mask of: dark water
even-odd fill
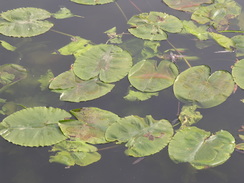
[[[198,171],[194,170],[187,164],[175,164],[169,158],[166,149],[152,156],[146,158],[138,164],[131,164],[137,159],[123,155],[124,147],[120,147],[105,151],[101,151],[102,159],[98,162],[86,167],[75,166],[68,169],[63,165],[48,162],[50,148],[27,148],[14,145],[0,138],[0,182],[9,183],[87,183],[103,183],[108,182],[127,183],[146,183],[150,182],[181,183],[223,183],[228,182],[239,183],[243,182],[244,158],[243,154],[234,152],[231,158],[224,164],[215,168]],[[161,91],[159,97],[155,97],[145,102],[128,102],[123,99],[129,85],[127,79],[118,82],[112,92],[105,96],[95,100],[77,104],[60,102],[57,94],[47,92],[41,93],[38,86],[34,84],[18,88],[13,100],[26,103],[29,101],[30,105],[43,105],[63,108],[68,110],[86,106],[98,107],[115,113],[122,117],[128,115],[138,115],[142,117],[150,114],[156,119],[165,119],[172,120],[176,118],[178,103],[173,94],[171,88]],[[79,36],[98,44],[107,42],[107,37],[103,32],[115,26],[117,27],[117,32],[127,32],[126,20],[115,3],[98,6],[83,6],[64,0],[55,0],[51,1],[43,0],[1,0],[1,11],[22,7],[36,7],[45,9],[51,12],[57,12],[61,6],[69,8],[75,14],[85,16],[84,20],[76,17],[62,20],[51,20],[55,24],[54,29],[73,35]],[[52,52],[70,42],[69,37],[50,31],[42,35],[31,38],[14,39],[0,35],[0,38],[13,44],[22,45],[17,53],[10,52],[0,48],[0,63],[17,63],[29,68],[35,78],[46,70],[51,68],[55,76],[68,69],[74,61],[74,57],[55,55],[51,55]],[[230,131],[236,138],[238,128],[243,125],[244,115],[244,106],[239,100],[244,98],[243,90],[238,89],[236,93],[228,98],[225,103],[213,108],[200,110],[204,117],[196,126],[214,132],[222,129]],[[192,36],[186,36],[170,35],[169,40],[177,47],[189,49],[189,54],[198,56],[200,60],[192,61],[192,65],[208,64],[213,70],[229,70],[235,61],[235,55],[228,53],[217,54],[213,52],[223,49],[216,44],[205,49],[197,49]],[[159,0],[132,0],[143,12],[156,11],[162,11],[182,18],[189,18],[188,14],[171,10]],[[118,0],[117,2],[128,18],[140,12],[127,0]],[[162,43],[162,49],[168,49],[171,47],[166,43]],[[178,64],[181,69],[188,68],[183,62]],[[5,93],[1,98],[13,96]],[[243,0],[237,1],[244,6]],[[131,39],[128,35],[125,39]]]

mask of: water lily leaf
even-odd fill
[[[61,7],[59,11],[55,13],[52,14],[53,17],[57,19],[63,19],[73,17],[76,15],[73,15],[69,9],[65,7]]]
[[[33,108],[27,108],[16,112],[3,119],[4,120],[0,123],[2,127],[0,131],[0,135],[5,139],[15,144],[32,147],[35,146],[47,146],[52,145],[61,141],[67,138],[60,130],[58,126],[58,121],[66,118],[70,118],[71,116],[69,113],[61,109],[55,108],[49,107],[51,108],[41,107],[35,107]]]
[[[134,65],[131,69],[128,75],[128,78],[131,84],[137,89],[144,92],[153,92],[161,90],[166,88],[172,85],[175,79],[178,74],[178,69],[174,63],[167,61],[161,61],[157,67],[157,61],[155,60],[143,60]]]
[[[78,36],[74,36],[76,37],[71,38],[71,42],[58,50],[58,53],[62,55],[74,55],[76,57],[80,56],[80,55],[88,50],[93,46],[91,41],[89,40],[87,40]]]
[[[150,116],[146,116],[146,118],[141,118],[137,116],[128,116],[123,118],[116,123],[112,124],[107,130],[105,135],[108,141],[117,141],[118,143],[122,143],[126,142],[125,146],[129,148],[125,152],[128,156],[140,157],[147,156],[158,152],[166,146],[170,140],[173,134],[173,130],[172,126],[168,121],[163,119],[161,120],[155,120]]]
[[[47,89],[50,83],[52,78],[53,80],[54,76],[51,70],[49,69],[48,69],[45,75],[41,75],[39,80],[37,81],[41,84],[40,87],[42,91],[46,89],[46,87]]]
[[[197,107],[196,105],[184,105],[181,110],[180,114],[178,118],[180,121],[182,125],[182,127],[180,128],[187,126],[191,126],[191,125],[196,123],[200,120],[201,120],[203,116],[201,114],[199,111],[196,111]]]
[[[0,44],[3,45],[1,46],[10,51],[15,51],[16,47],[13,46],[7,42],[2,40],[0,40]]]
[[[229,132],[222,130],[215,133],[211,135],[210,132],[205,131],[196,127],[187,127],[177,132],[174,136],[169,145],[168,149],[170,158],[177,163],[182,162],[188,162],[197,169],[202,169],[217,166],[222,164],[229,159],[230,155],[234,150],[235,146],[235,140],[233,136]]]
[[[42,34],[46,32],[52,27],[53,27],[53,23],[50,22],[45,20],[46,19],[50,17],[51,17],[51,13],[43,9],[37,8],[28,7],[26,8],[19,8],[11,10],[9,10],[0,14],[1,15],[0,24],[0,33],[7,36],[20,37],[29,37],[38,35]]]
[[[96,152],[97,150],[97,148],[96,147],[85,143],[86,142],[78,141],[63,141],[59,143],[54,145],[51,151],[53,152],[58,151],[54,156],[50,156],[50,157],[49,161],[52,162],[60,163],[69,166],[73,166],[76,164],[82,166],[86,166],[100,160],[101,156],[100,154]]]
[[[235,148],[239,150],[240,150],[244,151],[244,143],[240,143],[238,144],[237,144]]]
[[[191,34],[195,36],[200,40],[207,40],[209,37],[209,32],[207,31],[208,27],[209,26],[196,26],[196,24],[192,21],[184,21],[186,20],[182,21],[183,25],[183,29],[181,33],[187,33]]]
[[[91,100],[98,98],[108,93],[113,89],[114,85],[112,84],[103,83],[96,78],[89,80],[85,81],[80,79],[76,76],[75,75],[72,70],[62,73],[54,78],[52,82],[50,83],[49,88],[55,92],[60,93],[61,93],[60,98],[60,100],[64,101],[77,102]]]
[[[79,121],[75,120],[71,121],[63,121],[59,123],[59,125],[63,133],[70,138],[73,138],[81,140],[92,144],[96,144],[107,143],[107,141],[105,138],[105,132],[109,126],[120,119],[117,115],[109,111],[103,110],[98,108],[90,107],[86,107],[78,109],[74,109],[70,111]]]
[[[236,51],[236,56],[239,57],[244,56],[244,36],[242,35],[239,35],[235,36],[231,38],[234,43],[235,46],[234,46],[236,50],[235,53]]]
[[[94,46],[84,53],[79,56],[75,61],[74,66],[73,64],[74,73],[80,78],[84,80],[87,80],[95,77],[98,76],[101,81],[109,83],[118,81],[127,75],[132,65],[132,58],[129,53],[121,49],[120,47],[112,45],[101,44],[99,45]]]
[[[116,1],[114,0],[69,0],[71,1],[79,4],[90,5],[97,5],[110,3]]]
[[[234,88],[234,82],[232,78],[231,74],[226,71],[217,71],[210,75],[210,67],[203,65],[192,67],[182,72],[176,79],[173,87],[175,96],[182,102],[187,104],[191,104],[195,105],[200,108],[208,108],[216,106],[224,102],[231,94]]]
[[[128,29],[130,33],[139,38],[153,40],[166,40],[167,36],[166,32],[174,33],[178,33],[182,30],[183,26],[181,22],[177,17],[160,12],[150,12],[148,13],[142,13],[138,15],[134,15],[127,23],[132,26],[130,27],[132,28]]]
[[[229,20],[234,18],[238,16],[241,12],[241,7],[239,4],[232,0],[218,0],[220,1],[215,1],[215,3],[211,5],[207,6],[202,6],[195,11],[194,12],[191,17],[191,19],[196,21],[201,24],[209,23],[214,26],[217,30],[223,30],[228,26],[229,22]]]
[[[194,11],[202,4],[211,3],[214,1],[212,0],[163,0],[163,2],[165,2],[169,7],[177,10],[193,12]]]
[[[19,81],[25,79],[27,76],[27,70],[22,66],[15,64],[5,64],[0,66],[0,92],[4,91],[5,89]]]
[[[233,67],[232,70],[232,75],[235,82],[240,88],[244,89],[244,77],[243,79],[244,71],[244,59],[240,59],[242,60],[237,61]]]
[[[223,35],[217,33],[211,32],[208,34],[221,46],[227,49],[228,50],[232,50],[233,46],[234,48],[234,44],[233,40]]]
[[[122,38],[123,34],[118,34],[116,33],[117,29],[118,28],[114,27],[104,32],[105,33],[106,33],[109,38],[109,40],[107,42],[118,44],[122,43]]]
[[[130,101],[137,101],[135,100],[143,101],[147,100],[154,96],[158,96],[158,92],[146,92],[134,91],[130,89],[128,94],[123,98]]]

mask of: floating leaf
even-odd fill
[[[105,33],[106,33],[109,38],[109,40],[107,42],[118,44],[122,43],[122,35],[124,34],[117,34],[116,31],[116,27],[114,27],[104,32]]]
[[[243,79],[244,73],[244,59],[237,61],[233,67],[232,70],[232,75],[235,82],[240,88],[244,89],[244,77]]]
[[[107,141],[105,138],[105,132],[109,126],[113,123],[118,121],[119,117],[115,114],[111,112],[97,108],[91,107],[86,107],[79,109],[75,109],[70,111],[79,121],[75,120],[71,121],[64,121],[59,123],[59,125],[63,133],[70,138],[73,138],[81,140],[92,144],[96,144],[107,143]]]
[[[80,78],[84,80],[87,80],[95,77],[98,76],[101,81],[109,83],[118,81],[127,75],[132,65],[132,59],[129,53],[121,49],[120,47],[112,45],[100,44],[102,45],[98,45],[94,46],[84,53],[79,56],[75,61],[73,68],[74,68],[74,73]]]
[[[15,51],[16,47],[13,46],[6,42],[7,41],[0,40],[0,44],[6,49],[10,51]]]
[[[187,104],[191,104],[195,105],[200,108],[208,108],[216,106],[220,104],[226,100],[231,94],[234,88],[234,83],[231,74],[226,71],[217,71],[210,75],[210,67],[203,65],[192,67],[186,70],[179,74],[175,81],[174,86],[174,93],[177,99],[178,99],[182,102]]]
[[[235,146],[235,140],[233,136],[229,132],[222,130],[212,135],[210,133],[198,128],[194,127],[187,127],[177,132],[174,136],[169,145],[169,150],[168,148],[170,158],[177,163],[182,162],[188,162],[197,169],[202,169],[217,166],[222,164],[229,159],[230,155],[234,150]]]
[[[196,111],[197,107],[196,105],[184,105],[181,110],[179,117],[178,117],[183,127],[187,126],[191,126],[191,125],[196,123],[200,120],[201,120],[203,116],[201,114],[199,111]]]
[[[193,12],[194,11],[201,5],[207,3],[211,3],[214,1],[212,0],[163,0],[169,7],[177,10]]]
[[[236,51],[236,56],[239,57],[244,56],[244,35],[238,35],[236,36],[235,36],[231,38],[234,43],[235,46],[234,46],[236,50],[235,53]]]
[[[126,142],[125,146],[129,148],[124,152],[128,155],[136,157],[141,157],[150,155],[158,152],[166,146],[170,140],[173,134],[173,130],[172,126],[168,121],[163,119],[161,120],[154,120],[151,116],[147,116],[144,119],[137,116],[128,116],[113,124],[106,130],[106,137],[108,141],[117,141],[118,143],[122,143]]]
[[[90,5],[94,5],[105,4],[110,3],[116,1],[114,0],[69,0],[71,1],[79,4]]]
[[[207,40],[209,37],[209,32],[207,31],[208,27],[209,26],[196,26],[196,24],[192,21],[184,21],[186,20],[182,21],[183,25],[183,28],[182,33],[187,33],[191,34],[195,36],[200,40]]]
[[[96,147],[85,143],[86,142],[78,141],[63,141],[59,143],[54,145],[51,151],[53,152],[58,151],[55,156],[50,156],[49,162],[54,162],[64,164],[68,166],[73,166],[76,164],[82,166],[86,166],[100,160],[101,156],[100,154],[96,152],[97,150],[97,148]]]
[[[216,0],[214,4],[207,6],[202,6],[195,11],[192,15],[191,19],[196,21],[201,24],[209,23],[214,26],[217,30],[223,30],[228,26],[229,22],[229,20],[234,18],[238,16],[241,12],[241,7],[239,4],[232,0]]]
[[[178,69],[174,63],[167,61],[161,61],[157,67],[157,61],[155,60],[143,60],[134,65],[131,69],[128,75],[128,78],[131,84],[137,89],[144,92],[153,92],[161,90],[166,88],[172,85],[175,79],[178,74]]]
[[[239,150],[240,150],[244,151],[244,143],[240,143],[238,144],[237,144],[235,148]]]
[[[138,15],[134,15],[127,23],[131,25],[131,27],[128,31],[135,36],[143,39],[156,40],[166,40],[168,35],[164,32],[176,33],[181,31],[183,27],[182,23],[181,22],[177,17],[160,12],[151,12],[149,13],[142,13]]]
[[[62,73],[54,78],[52,82],[50,83],[49,88],[55,92],[60,93],[61,93],[60,98],[60,100],[64,101],[77,102],[91,100],[98,98],[108,93],[113,89],[114,85],[112,84],[107,84],[100,81],[96,78],[89,80],[85,81],[80,79],[76,76],[74,74],[72,70]]]
[[[59,11],[55,13],[52,14],[53,17],[57,19],[63,19],[73,17],[76,15],[73,15],[69,9],[65,7],[61,7]]]
[[[223,35],[212,32],[210,32],[209,35],[221,46],[229,50],[233,50],[232,49],[234,46],[234,42],[232,41],[233,40]]]
[[[28,7],[26,8],[19,8],[11,10],[9,10],[0,14],[1,15],[0,24],[0,33],[7,36],[20,37],[29,37],[39,35],[44,33],[48,31],[53,25],[50,21],[43,20],[48,18],[52,15],[49,12],[43,9],[37,8]]]
[[[50,84],[52,78],[53,80],[54,76],[51,70],[49,68],[45,75],[41,75],[39,80],[37,81],[41,84],[40,87],[42,91],[46,89],[46,87],[47,89],[49,84]]]
[[[52,145],[61,141],[67,138],[60,130],[58,126],[58,121],[66,118],[70,118],[72,116],[67,112],[57,108],[35,107],[33,108],[27,108],[16,112],[3,119],[3,120],[0,124],[1,125],[0,130],[0,135],[5,139],[15,144],[32,147],[35,146],[47,146]]]
[[[134,91],[130,89],[128,94],[124,97],[126,100],[133,101],[139,100],[140,101],[144,101],[149,99],[154,96],[158,96],[158,92],[146,92]]]

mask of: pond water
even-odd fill
[[[12,183],[41,183],[45,182],[62,183],[99,183],[112,182],[123,183],[127,182],[132,183],[162,182],[171,183],[215,183],[232,182],[239,183],[243,182],[244,158],[243,154],[234,152],[229,160],[221,166],[204,170],[196,170],[186,163],[176,164],[169,159],[167,148],[156,154],[145,158],[137,164],[132,164],[137,158],[129,157],[123,154],[125,149],[123,145],[107,150],[100,151],[102,157],[100,161],[85,167],[75,166],[67,169],[63,164],[49,163],[50,147],[36,148],[21,147],[10,143],[0,137],[0,176],[1,182]],[[36,7],[45,9],[51,12],[57,12],[61,6],[71,10],[73,14],[84,16],[84,18],[74,17],[62,20],[50,19],[55,25],[52,29],[87,39],[97,44],[106,43],[108,38],[104,31],[116,26],[118,33],[127,32],[128,27],[126,19],[142,12],[161,11],[178,17],[182,19],[189,19],[189,14],[173,10],[158,0],[132,0],[135,6],[128,0],[117,0],[119,7],[114,3],[97,6],[88,6],[76,4],[67,0],[40,1],[36,0],[2,0],[1,11],[22,7]],[[112,92],[100,98],[91,101],[76,103],[59,101],[59,94],[48,91],[41,91],[39,85],[31,80],[13,87],[11,91],[2,93],[0,97],[29,107],[36,106],[48,106],[57,107],[68,110],[84,107],[96,107],[110,111],[122,117],[130,115],[137,115],[143,117],[147,115],[152,115],[154,119],[167,119],[172,122],[177,117],[178,109],[178,102],[173,93],[171,87],[160,92],[159,97],[153,97],[149,100],[132,102],[123,99],[128,90],[129,84],[126,78],[116,83]],[[44,34],[30,38],[13,38],[0,35],[0,39],[19,47],[14,53],[0,48],[1,65],[7,63],[14,63],[19,64],[27,68],[34,79],[51,69],[55,76],[69,69],[74,60],[73,56],[52,55],[51,53],[70,42],[70,37],[49,30]],[[223,129],[229,131],[234,137],[238,139],[238,130],[243,123],[244,117],[244,104],[239,100],[244,98],[243,92],[240,88],[221,105],[207,109],[199,109],[204,118],[196,126],[208,131],[215,132]],[[209,65],[212,71],[221,70],[231,71],[231,67],[235,62],[235,53],[214,53],[223,50],[219,45],[215,44],[204,49],[198,49],[193,36],[170,34],[169,41],[178,48],[187,48],[186,54],[200,57],[190,62],[192,66],[204,64]],[[188,67],[181,59],[177,64],[181,71]],[[160,49],[165,50],[172,48],[165,40],[161,45]],[[134,39],[132,35],[123,35],[125,40]],[[236,0],[240,5],[244,6],[244,0]],[[6,116],[0,116],[2,120]]]

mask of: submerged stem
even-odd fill
[[[59,31],[53,29],[49,29],[52,31],[63,35],[71,37],[76,37],[73,35],[69,34]]]
[[[127,23],[128,19],[125,14],[123,10],[121,8],[117,2],[115,2],[116,5],[122,14],[126,21]]]

